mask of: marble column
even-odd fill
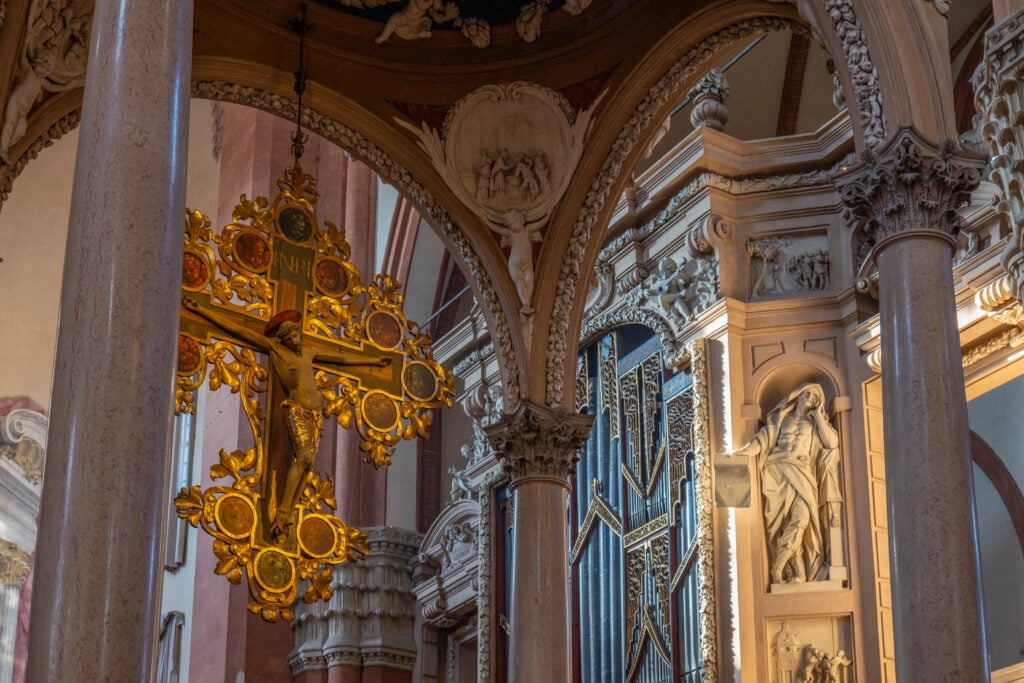
[[[64,270],[49,437],[38,540],[27,676],[32,683],[64,680],[69,676],[82,681],[146,681],[153,669],[162,563],[159,553],[172,402],[181,270],[192,34],[192,0],[96,0],[94,11]]]
[[[879,273],[885,454],[897,680],[935,683],[989,680],[980,596],[980,576],[965,393],[952,277],[955,207],[966,201],[979,180],[980,162],[954,155],[946,146],[933,146],[911,129],[902,129],[881,149],[839,182],[842,198],[853,216],[874,224],[879,238],[874,251]]]
[[[594,417],[556,411],[524,399],[517,408],[486,429],[488,437],[510,478],[509,488],[513,495],[513,535],[508,680],[559,683],[571,680],[571,647],[569,621],[569,575],[567,498],[570,488],[568,477],[591,429]]]

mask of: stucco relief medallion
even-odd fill
[[[418,128],[404,121],[397,121],[415,133],[436,168],[453,192],[497,233],[509,254],[509,272],[519,295],[523,315],[531,313],[534,274],[533,243],[542,241],[541,233],[556,203],[562,197],[582,154],[584,141],[592,123],[592,113],[600,98],[587,111],[577,112],[565,97],[550,89],[526,82],[482,86],[454,104],[440,132],[424,123]]]

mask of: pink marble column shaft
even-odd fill
[[[94,681],[146,681],[152,672],[162,565],[158,550],[164,500],[179,309],[192,33],[192,1],[99,0],[95,3],[64,272],[45,481],[43,487],[27,677],[33,683],[67,680]]]
[[[339,217],[330,216],[333,221],[341,219],[351,250],[351,261],[361,273],[364,282],[369,282],[374,274],[373,259],[376,228],[376,176],[366,164],[346,158],[340,149],[321,150],[321,170],[324,177],[329,176],[324,164],[329,163],[332,170],[341,167],[340,183],[332,183],[331,193],[339,195],[335,205],[343,214]],[[376,470],[362,461],[362,453],[359,449],[361,438],[354,429],[345,430],[338,427],[335,473],[338,505],[338,516],[347,523],[359,526],[380,526],[386,523],[386,472]]]
[[[513,413],[505,415],[487,430],[488,437],[511,479],[514,506],[508,680],[557,683],[571,681],[569,611],[569,595],[567,510],[568,476],[592,426],[593,417],[562,412],[523,400]]]
[[[980,602],[980,575],[965,392],[952,280],[952,243],[935,232],[890,240],[878,253],[886,466],[887,492],[897,674],[900,681],[988,681],[988,670]]]
[[[510,619],[511,628],[509,649],[508,674],[510,681],[571,681],[571,646],[569,624],[569,580],[568,531],[566,514],[569,485],[565,479],[527,476],[514,480],[511,485],[514,503],[513,560]]]
[[[902,682],[953,683],[989,680],[980,598],[980,576],[964,382],[952,276],[954,210],[978,183],[978,161],[956,156],[946,146],[927,143],[912,129],[902,129],[865,164],[840,182],[842,197],[855,216],[867,219],[879,236],[875,252],[879,275],[885,455],[897,678]]]

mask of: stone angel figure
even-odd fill
[[[681,323],[692,319],[695,315],[686,300],[689,289],[693,282],[693,278],[686,273],[687,260],[682,257],[678,266],[673,258],[666,256],[659,261],[658,271],[650,286],[644,293],[648,301],[656,302],[665,314]]]

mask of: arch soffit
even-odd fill
[[[501,374],[505,400],[514,405],[520,396],[519,358],[523,357],[522,334],[513,334],[503,310],[515,310],[518,302],[514,289],[502,281],[497,288],[491,274],[506,272],[504,257],[499,252],[495,258],[496,244],[483,244],[477,235],[459,226],[479,221],[456,201],[426,163],[420,164],[423,175],[435,180],[430,189],[404,164],[370,137],[349,126],[346,120],[321,111],[316,97],[314,103],[304,107],[304,127],[339,146],[368,164],[377,173],[411,199],[464,269],[479,301],[493,342]],[[239,75],[238,63],[229,63],[222,72],[214,60],[204,60],[192,87],[192,97],[242,104],[294,120],[295,103],[291,96],[289,78],[279,73],[248,79],[262,83],[255,85],[217,78],[223,72],[235,78]],[[82,88],[58,94],[48,99],[42,108],[31,117],[28,130],[20,145],[21,151],[13,163],[0,165],[0,211],[18,176],[39,153],[79,125],[82,101]],[[432,191],[436,187],[448,202],[444,205]],[[405,159],[400,145],[388,145],[398,147],[397,154]],[[330,93],[320,93],[324,100],[332,99]],[[276,90],[283,90],[287,95],[277,94]]]

